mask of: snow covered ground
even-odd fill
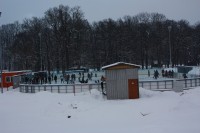
[[[196,133],[200,133],[200,101],[200,87],[194,89],[183,91],[185,92],[177,93],[171,91],[159,92],[152,91],[140,88],[140,99],[132,100],[106,100],[106,98],[102,96],[100,92],[96,90],[92,90],[91,93],[87,92],[79,93],[75,96],[72,94],[43,92],[39,92],[34,94],[21,93],[16,90],[13,90],[0,94],[0,133],[134,133]]]

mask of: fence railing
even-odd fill
[[[154,90],[172,90],[174,86],[174,81],[179,81],[183,86],[183,88],[187,88],[192,87],[200,86],[200,78],[188,78],[188,79],[172,80],[160,80],[144,81],[139,81],[139,86],[147,89]]]
[[[100,90],[101,88],[101,84],[99,83],[92,84],[86,83],[88,84],[20,84],[19,89],[20,92],[29,93],[35,93],[41,91],[47,91],[59,93],[74,93],[74,95],[77,93],[88,91],[89,91],[92,89],[96,89]],[[180,82],[183,86],[183,88],[188,88],[193,87],[200,86],[200,78],[187,78],[189,79],[171,80],[159,80],[143,81],[139,81],[139,87],[140,87],[152,90],[172,90],[174,87],[174,81],[176,81]],[[105,85],[104,85],[105,87],[107,86]]]
[[[140,87],[152,90],[157,89],[172,89],[173,87],[173,80],[161,80],[155,81],[151,80],[153,81],[139,81],[139,85]]]
[[[29,93],[34,93],[42,91],[47,91],[59,93],[74,93],[74,95],[77,93],[89,91],[92,89],[96,89],[100,90],[100,83],[95,83],[97,84],[20,84],[19,89],[20,92]]]

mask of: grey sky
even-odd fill
[[[34,17],[32,16],[40,17],[44,16],[44,12],[50,8],[57,6],[61,4],[70,6],[71,7],[78,6],[82,7],[81,8],[84,13],[86,19],[90,22],[102,20],[107,18],[111,18],[115,20],[125,15],[129,15],[133,16],[139,13],[144,12],[156,12],[164,14],[168,19],[172,19],[177,20],[184,19],[189,20],[190,24],[194,24],[200,20],[200,0],[0,0],[0,10],[2,14],[0,18],[0,25],[10,23],[17,21],[22,22],[22,19]]]

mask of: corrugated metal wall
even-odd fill
[[[107,98],[110,99],[127,99],[129,98],[128,91],[128,79],[138,79],[138,69],[121,69],[119,70],[106,70],[106,86]]]

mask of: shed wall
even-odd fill
[[[121,69],[119,70],[106,70],[105,75],[106,73],[106,86],[107,98],[110,99],[127,99],[129,98],[128,91],[128,79],[138,79],[138,69]]]

